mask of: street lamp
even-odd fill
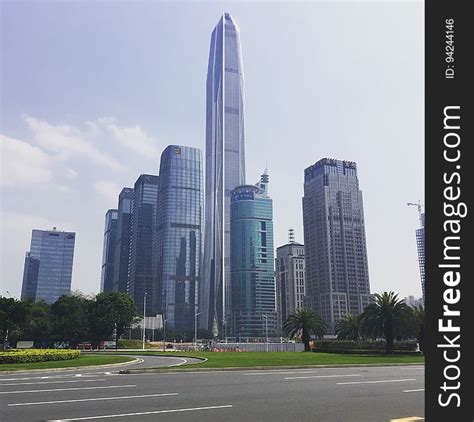
[[[147,294],[145,291],[144,296],[143,315],[143,324],[142,343],[142,350],[145,350],[145,333],[146,315],[146,302]]]
[[[266,352],[270,351],[269,350],[268,345],[269,340],[268,339],[268,316],[264,314],[261,315],[265,318],[265,323],[266,339]]]
[[[163,317],[162,316],[163,326],[163,351],[165,351],[166,347],[166,322],[168,321],[167,319],[163,319]]]
[[[194,320],[194,349],[198,348],[197,347],[197,315],[198,317],[201,313],[202,312],[196,313],[195,311]]]

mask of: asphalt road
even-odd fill
[[[41,421],[61,420],[66,421],[205,421],[213,419],[227,421],[269,421],[380,422],[412,417],[423,417],[424,385],[424,366],[398,366],[394,367],[366,367],[309,369],[291,370],[186,372],[134,374],[124,375],[118,374],[118,370],[88,369],[69,371],[6,375],[0,375],[0,420],[4,422]],[[179,364],[182,358],[162,357],[155,359],[150,357],[140,364],[147,367],[166,363]]]

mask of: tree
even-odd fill
[[[17,336],[29,316],[30,310],[28,304],[17,300],[13,298],[0,297],[0,332],[3,342],[3,348],[6,348],[9,339],[13,335]]]
[[[31,317],[26,322],[22,334],[23,339],[39,342],[48,340],[52,332],[51,306],[47,303],[43,301],[34,301],[30,300],[26,302],[30,308]]]
[[[134,301],[128,294],[121,292],[104,292],[98,294],[90,306],[90,323],[93,334],[97,340],[104,340],[111,337],[115,329],[116,339],[120,338],[126,329],[130,327],[136,318],[136,309]]]
[[[343,340],[350,340],[357,341],[361,338],[360,325],[360,320],[358,315],[352,314],[346,314],[344,318],[337,323],[335,328],[338,339]]]
[[[300,336],[304,345],[304,351],[311,351],[309,344],[312,332],[317,338],[322,338],[326,332],[326,325],[322,318],[311,310],[306,308],[302,308],[289,315],[288,318],[284,324],[284,331],[290,338],[294,338]]]
[[[90,300],[81,295],[76,294],[69,296],[62,295],[56,302],[51,305],[51,312],[54,336],[59,340],[67,340],[71,342],[75,345],[88,339],[90,335],[88,312],[88,308]]]
[[[386,339],[386,354],[393,354],[394,344],[394,337],[403,338],[412,330],[414,318],[412,309],[402,300],[393,291],[375,294],[375,302],[368,305],[361,315],[361,323],[362,331],[370,337],[375,338],[382,336]]]

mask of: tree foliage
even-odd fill
[[[322,338],[326,332],[326,325],[322,318],[311,310],[306,308],[298,309],[295,313],[290,314],[284,325],[284,331],[290,338],[301,337],[301,339],[304,344],[305,351],[311,351],[309,343],[311,338],[311,334],[313,334],[318,338]]]
[[[359,341],[361,337],[360,320],[359,316],[354,314],[346,314],[344,318],[337,323],[335,328],[337,337],[340,340],[350,340]]]
[[[412,308],[406,305],[404,301],[398,298],[398,295],[391,291],[379,294],[375,294],[375,302],[368,305],[365,309],[360,318],[361,326],[363,333],[368,337],[375,339],[378,337],[384,337],[386,341],[386,354],[393,354],[393,344],[395,338],[400,339],[407,338],[413,336],[415,330],[415,320]]]

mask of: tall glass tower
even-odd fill
[[[127,288],[127,292],[134,300],[138,313],[143,312],[144,303],[146,300],[146,315],[151,316],[155,316],[157,311],[156,306],[156,290],[153,281],[153,246],[155,241],[156,229],[156,214],[158,195],[158,176],[145,174],[141,174],[135,183],[133,192],[134,192],[131,226],[130,247],[128,269]]]
[[[272,206],[272,201],[268,194],[268,175],[265,171],[256,187],[252,185],[239,186],[231,192],[231,281],[232,292],[231,335],[239,337],[263,337],[275,334],[276,322],[274,263]]]
[[[210,330],[216,336],[223,332],[222,328],[231,311],[230,264],[229,252],[230,248],[230,193],[235,187],[245,184],[244,135],[244,80],[239,29],[230,14],[225,13],[212,32],[207,76],[206,121],[206,188],[205,203],[206,207],[205,226],[204,275],[200,309],[201,327]]]
[[[202,232],[204,221],[203,180],[203,167],[201,150],[190,147],[170,145],[162,153],[160,166],[157,216],[157,231],[155,253],[155,281],[157,288],[158,308],[166,320],[166,324],[178,332],[192,331],[194,327],[198,301],[198,292],[201,275],[202,253]]]
[[[115,269],[114,264],[116,240],[117,228],[117,219],[118,211],[115,209],[109,209],[106,214],[105,219],[105,223],[103,247],[103,254],[101,278],[101,292],[109,292],[113,291],[113,282]]]
[[[52,230],[32,230],[31,244],[30,251],[26,253],[21,299],[45,300],[48,303],[54,303],[60,296],[70,294],[71,290],[71,283],[75,242],[75,232],[69,232],[59,231],[55,228]]]
[[[329,333],[334,333],[335,326],[347,313],[360,314],[369,303],[370,291],[362,195],[359,185],[356,162],[324,158],[305,169],[304,178],[303,216],[305,247],[306,293],[307,304],[327,322]]]

